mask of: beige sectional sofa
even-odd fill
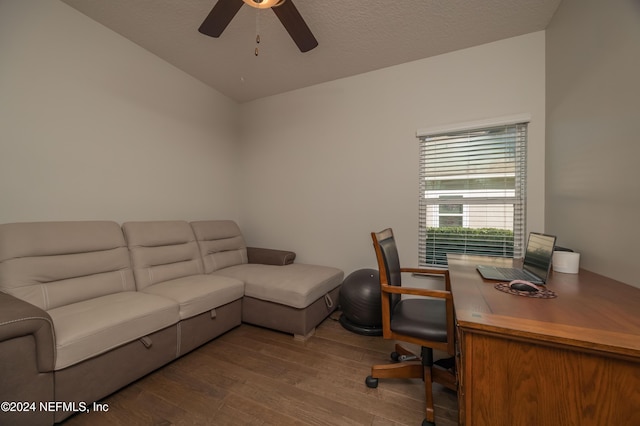
[[[122,225],[107,221],[17,223],[0,225],[0,400],[15,403],[0,412],[0,424],[53,424],[87,408],[94,402],[244,322],[279,330],[304,340],[336,308],[343,272],[336,268],[294,263],[295,253],[275,250],[247,248],[239,228],[234,221],[203,221],[190,223],[182,221],[127,222]]]

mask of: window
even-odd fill
[[[482,126],[465,126],[465,130],[419,132],[420,150],[419,262],[421,266],[446,265],[446,253],[462,253],[509,257],[521,257],[523,253],[525,225],[527,121],[505,124],[486,124]]]

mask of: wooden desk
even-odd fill
[[[582,270],[577,274],[552,273],[546,288],[557,293],[558,297],[553,299],[537,299],[504,293],[493,288],[496,282],[482,279],[474,267],[479,263],[512,266],[514,260],[462,255],[449,255],[448,260],[457,325],[459,356],[458,361],[459,371],[460,423],[466,425],[515,426],[519,425],[640,426],[640,289]]]

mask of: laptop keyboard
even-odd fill
[[[525,271],[516,269],[508,268],[504,268],[498,267],[497,270],[503,275],[505,280],[509,280],[509,281],[517,279],[530,280],[531,278]]]

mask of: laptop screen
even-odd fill
[[[556,237],[554,236],[531,232],[529,235],[529,239],[524,259],[523,269],[525,269],[534,274],[546,282],[547,277],[551,266],[553,252],[555,245]]]

